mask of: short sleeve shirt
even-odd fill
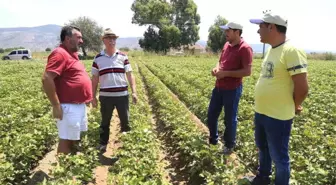
[[[233,46],[228,42],[224,45],[219,62],[220,64],[220,70],[228,70],[226,71],[234,70],[238,70],[248,66],[252,65],[253,54],[252,49],[242,38],[240,42],[240,43],[236,45]],[[216,81],[216,87],[222,89],[226,90],[230,90],[234,89],[238,87],[242,84],[242,78],[228,77],[227,77],[217,80]]]
[[[286,41],[285,43],[275,48],[271,48],[267,53],[263,61],[260,76],[255,88],[255,111],[261,114],[264,114],[270,117],[281,120],[287,120],[292,119],[295,115],[295,105],[293,96],[294,90],[294,85],[292,80],[292,76],[298,74],[303,73],[307,73],[307,58],[305,52],[295,47]]]
[[[90,78],[87,73],[83,64],[79,59],[77,53],[69,53],[62,45],[53,50],[52,53],[48,56],[48,60],[45,71],[56,73],[58,76],[54,79],[56,90],[60,103],[89,103],[92,99],[92,87]]]

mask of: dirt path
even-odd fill
[[[170,141],[165,131],[163,124],[160,124],[155,117],[155,116],[156,115],[152,114],[151,122],[152,122],[154,129],[159,140],[158,140],[160,146],[161,146],[159,155],[160,157],[159,161],[162,164],[161,169],[164,175],[164,179],[168,182],[169,182],[175,185],[186,184],[187,178],[186,180],[187,174],[187,172],[183,172],[182,167],[183,169],[183,165],[179,162],[178,156],[178,153],[174,153],[173,151],[172,141]],[[153,109],[150,103],[150,111],[153,113]],[[148,98],[147,93],[146,96],[147,102],[150,102]]]
[[[107,185],[108,170],[109,166],[114,164],[115,160],[112,156],[115,150],[116,150],[122,145],[118,141],[117,135],[120,130],[120,122],[118,114],[115,109],[111,122],[110,129],[110,137],[106,152],[103,154],[99,155],[99,160],[101,165],[97,167],[94,171],[95,175],[95,183],[88,183],[94,185]],[[46,154],[42,160],[40,160],[38,166],[32,170],[31,175],[28,181],[27,185],[35,185],[41,182],[45,179],[53,178],[50,175],[50,171],[53,167],[52,164],[57,162],[56,160],[57,148],[58,144],[55,144],[50,152]]]
[[[179,155],[174,148],[173,143],[173,142],[170,138],[169,134],[166,133],[164,125],[162,123],[156,122],[156,120],[153,116],[153,122],[156,133],[160,142],[161,147],[160,160],[164,165],[163,168],[164,172],[164,176],[166,180],[174,185],[178,185],[187,184],[189,176],[188,172],[183,163],[180,162],[183,160],[180,160]]]
[[[41,182],[43,182],[44,179],[48,179],[50,178],[49,174],[51,169],[53,168],[52,163],[56,163],[56,158],[57,148],[58,144],[55,144],[50,152],[46,154],[42,160],[40,160],[38,166],[34,169],[32,170],[31,175],[29,179],[27,184],[30,185],[35,185]]]
[[[184,103],[184,102],[180,100],[178,96],[167,87],[169,90],[171,94],[176,100],[181,102],[183,105],[188,111],[191,119],[195,122],[197,126],[200,130],[208,135],[210,134],[209,131],[208,127],[193,113],[188,108]],[[233,163],[238,166],[239,165],[244,165],[242,160],[240,159],[239,158],[235,152],[233,152],[233,153],[229,155],[229,161],[226,162],[230,163]],[[251,182],[251,178],[255,176],[254,175],[251,171],[248,170],[248,172],[238,177],[240,179],[244,179],[242,178],[249,179]],[[223,148],[224,147],[224,143],[220,140],[218,142],[219,148]]]
[[[180,161],[179,157],[179,153],[175,152],[173,144],[173,141],[169,138],[171,138],[167,133],[163,123],[160,123],[156,117],[152,107],[153,103],[148,97],[148,93],[149,92],[145,91],[145,98],[148,103],[149,103],[150,111],[152,114],[151,121],[158,139],[159,145],[161,146],[160,151],[160,163],[164,165],[160,167],[162,168],[161,169],[167,182],[169,182],[175,185],[178,185],[187,184],[188,180],[188,171],[185,170],[184,165]],[[142,75],[140,75],[142,81],[146,87],[145,89],[148,88],[145,83]]]
[[[209,130],[207,126],[192,112],[190,110],[185,104],[184,102],[179,99],[178,95],[175,94],[162,80],[153,73],[152,74],[154,75],[165,85],[174,99],[178,101],[185,107],[189,114],[190,118],[194,121],[196,125],[200,130],[201,131],[209,135]],[[242,161],[239,159],[235,152],[233,152],[229,157],[230,160],[227,162],[233,163],[236,165],[244,165]],[[254,175],[253,174],[253,173],[249,171],[247,172],[249,173],[240,176],[239,178],[246,178]],[[218,143],[218,147],[222,149],[224,146],[224,145],[219,139]]]
[[[118,137],[117,136],[120,131],[120,121],[116,109],[113,113],[113,114],[110,127],[110,131],[109,142],[107,146],[107,149],[105,153],[99,155],[99,160],[101,165],[97,167],[94,171],[95,177],[95,182],[93,183],[89,183],[89,185],[107,185],[108,175],[108,171],[109,167],[113,165],[116,161],[113,157],[114,152],[120,147],[121,147],[121,143],[118,141]]]

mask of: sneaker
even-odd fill
[[[269,185],[270,183],[270,178],[266,177],[264,177],[256,176],[251,183],[253,185]]]
[[[233,153],[234,148],[231,148],[225,147],[223,153],[225,155],[229,155]]]
[[[104,145],[100,144],[97,148],[97,150],[99,150],[101,152],[106,152],[107,146],[108,145]]]

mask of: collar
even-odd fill
[[[63,48],[65,51],[69,53],[69,54],[77,59],[78,57],[78,53],[76,52],[71,52],[62,44],[60,44],[59,47]]]
[[[241,46],[244,41],[242,36],[240,39],[240,42],[237,44],[233,46],[234,45],[229,44],[230,47],[237,47]]]
[[[274,49],[281,46],[285,44],[288,40],[285,40],[285,41],[271,48]]]
[[[111,56],[110,56],[107,54],[106,54],[105,50],[102,50],[100,53],[100,55],[111,57],[112,57],[116,55],[118,55],[119,51],[120,53],[119,49],[116,49],[115,53]]]

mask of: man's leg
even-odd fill
[[[217,88],[214,88],[212,92],[212,94],[210,102],[208,109],[208,119],[207,121],[210,134],[209,143],[212,144],[217,144],[218,140],[218,118],[222,110],[223,104],[222,92]]]
[[[130,131],[129,120],[129,101],[128,96],[124,96],[120,97],[117,97],[116,102],[116,108],[120,119],[121,131],[121,132],[125,132]]]
[[[63,139],[59,139],[59,142],[57,150],[57,154],[61,154],[61,153],[66,155],[70,153],[71,153],[72,145],[72,141],[70,140]]]
[[[71,153],[74,155],[78,154],[76,153],[79,152],[79,144],[80,140],[76,141],[74,140],[72,141],[71,142]]]
[[[101,107],[100,110],[102,118],[102,120],[100,124],[100,145],[105,146],[108,144],[109,137],[110,131],[110,122],[112,117],[112,113],[115,105],[112,100],[113,97],[106,97],[100,96],[102,97],[99,97]]]
[[[294,120],[287,120],[285,121],[272,118],[268,117],[269,123],[270,124],[265,125],[265,127],[270,155],[275,164],[275,185],[289,185],[290,174],[290,170],[289,147],[289,143],[292,121]]]
[[[259,184],[261,185],[266,184],[264,185],[269,184],[270,180],[269,176],[271,175],[271,171],[272,163],[271,157],[269,151],[267,138],[265,129],[265,125],[272,124],[270,123],[269,123],[266,116],[258,113],[255,113],[255,117],[254,121],[255,127],[255,141],[259,151],[259,161],[258,174],[254,181],[254,184]]]
[[[82,119],[80,125],[80,132],[82,133],[87,131],[88,129],[88,122],[87,109],[87,105],[83,103],[82,105],[78,105],[77,107],[78,109],[78,113],[81,118],[82,116]],[[72,153],[75,154],[81,151],[81,143],[80,145],[81,139],[77,140],[73,140],[72,143]]]
[[[224,110],[225,114],[224,119],[225,126],[224,139],[225,147],[230,150],[231,150],[235,147],[236,143],[236,138],[237,122],[238,122],[237,118],[239,101],[242,93],[242,85],[240,86],[234,90],[232,90],[224,91],[223,100],[224,98]]]
[[[63,119],[57,121],[57,125],[59,137],[59,142],[57,152],[58,154],[62,153],[64,154],[68,154],[72,152],[73,145],[73,141],[81,139],[80,138],[80,123],[82,119],[80,114],[77,109],[76,105],[70,104],[61,104],[63,115]]]

